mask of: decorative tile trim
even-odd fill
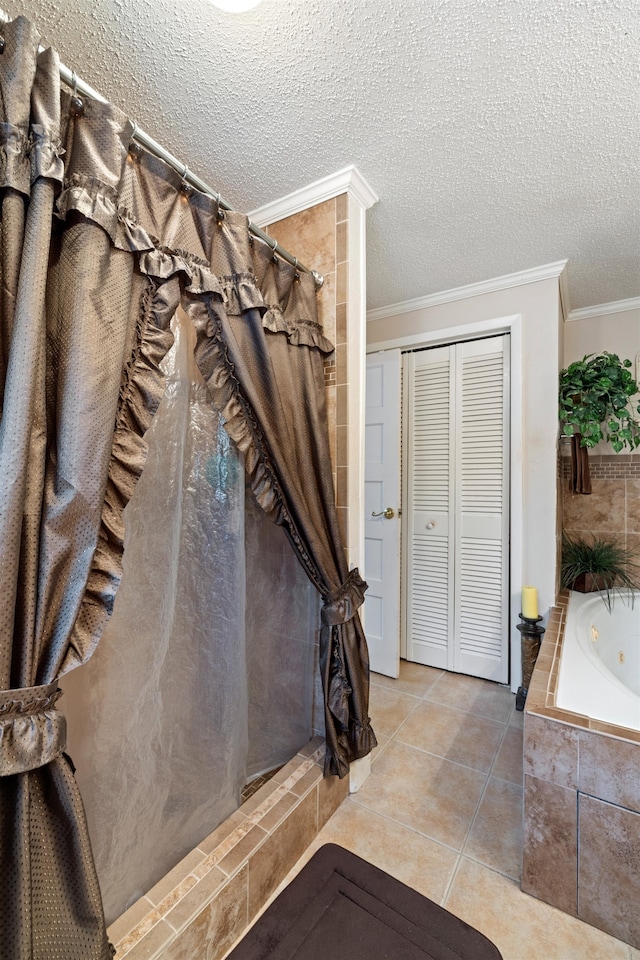
[[[327,808],[327,790],[332,796],[329,805],[335,809],[347,794],[347,783],[333,778],[325,782],[321,779],[324,754],[324,739],[316,737],[256,793],[170,872],[170,883],[164,878],[110,926],[109,933],[117,949],[116,960],[135,960],[144,956],[147,960],[160,960],[171,947],[205,909],[210,909],[218,897],[224,897],[228,888],[251,863],[252,858],[303,802],[309,803],[309,795],[314,793],[315,815],[314,827],[316,834],[323,825],[318,814],[320,803],[319,785],[323,784],[322,799],[323,809]],[[164,895],[157,903],[153,894],[156,889]],[[236,935],[241,936],[250,918],[245,922]]]
[[[620,479],[640,479],[640,454],[594,455],[589,454],[589,468],[592,479],[605,479],[609,480]],[[570,480],[571,466],[570,456],[563,454],[560,458],[560,474],[563,480]]]

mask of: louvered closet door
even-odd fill
[[[452,601],[454,573],[453,557],[454,516],[452,508],[455,461],[452,451],[455,393],[451,390],[452,368],[452,348],[444,347],[406,355],[406,388],[404,408],[409,416],[406,447],[407,485],[405,501],[408,506],[405,562],[407,607],[406,620],[408,659],[444,669],[449,668],[449,649],[453,626],[453,606]]]
[[[407,657],[427,664],[502,682],[508,680],[508,404],[509,400],[507,336],[458,344],[412,354],[407,359],[408,395],[407,530]]]

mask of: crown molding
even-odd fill
[[[561,278],[568,260],[563,260],[519,272],[447,290],[420,298],[370,310],[367,314],[367,322],[408,313],[450,302],[495,292],[521,285],[544,280]]]
[[[628,311],[640,309],[640,297],[625,299],[573,310],[566,317],[566,321],[573,321],[586,319],[594,317],[605,316]]]
[[[264,205],[248,213],[249,219],[261,228],[293,215],[346,192],[351,197],[357,201],[364,210],[368,209],[380,199],[373,189],[353,164],[341,170],[323,178],[280,199]]]

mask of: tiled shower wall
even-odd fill
[[[316,270],[324,276],[324,283],[318,294],[319,320],[323,327],[325,335],[337,348],[325,361],[325,372],[331,456],[339,519],[345,543],[348,531],[348,435],[349,417],[347,393],[348,379],[347,359],[348,301],[348,211],[347,194],[345,193],[268,226],[264,229],[309,268]]]
[[[345,193],[267,226],[265,230],[287,250],[294,253],[304,265],[323,274],[324,282],[318,294],[318,318],[328,339],[334,344],[336,349],[325,361],[325,381],[332,471],[340,529],[346,544],[348,533],[348,432],[349,428],[347,352],[348,310],[348,199]],[[324,735],[323,699],[318,664],[319,652],[317,631],[315,654],[313,728],[314,734]]]

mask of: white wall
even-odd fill
[[[567,321],[564,326],[564,367],[590,353],[600,353],[604,351],[617,354],[623,359],[627,358],[633,361],[640,348],[640,307],[618,313],[597,316]]]
[[[512,569],[511,597],[512,689],[516,689],[520,681],[520,637],[515,628],[520,610],[520,592],[523,582],[538,586],[541,615],[545,615],[556,599],[556,533],[557,499],[556,468],[558,424],[557,405],[557,387],[561,358],[561,334],[559,280],[558,276],[426,307],[409,313],[372,320],[367,325],[367,349],[383,349],[406,339],[427,335],[446,343],[447,338],[464,339],[465,328],[519,315],[520,321],[513,325],[512,348],[521,354],[511,358],[514,371],[512,429],[515,448],[512,452],[512,483],[522,488],[513,490],[513,500],[521,502],[521,516],[512,532],[512,550],[515,554]]]

